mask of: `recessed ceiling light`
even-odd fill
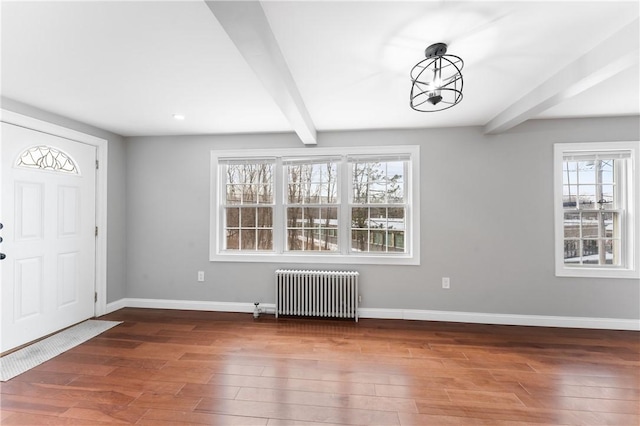
[[[184,120],[185,118],[185,116],[181,114],[173,114],[173,118],[177,120]]]

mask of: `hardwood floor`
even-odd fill
[[[174,425],[186,424],[229,425],[316,425],[339,424],[388,425],[523,425],[527,424],[616,425],[638,426],[640,417],[640,333],[632,332],[478,325],[429,322],[363,319],[358,323],[342,321],[261,318],[255,321],[250,314],[158,310],[125,308],[101,318],[125,323],[1,385],[1,425],[107,424]]]

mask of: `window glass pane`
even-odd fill
[[[308,208],[304,208],[304,226],[308,228],[319,227],[321,223],[320,222],[320,208],[310,208],[306,207]]]
[[[290,228],[295,228],[302,227],[302,215],[303,209],[297,207],[293,208],[287,208],[287,226]]]
[[[18,167],[31,168],[59,172],[74,174],[79,174],[75,163],[69,155],[58,149],[50,146],[41,145],[32,147],[22,152],[18,159],[17,164]]]
[[[236,165],[227,165],[226,170],[226,180],[228,184],[233,184],[240,183],[242,174],[240,166]]]
[[[580,212],[568,212],[564,214],[564,238],[580,238]]]
[[[352,209],[352,251],[383,252],[404,252],[405,208],[363,208],[357,207]]]
[[[605,184],[613,184],[614,182],[613,167],[614,169],[614,160],[600,160],[600,177],[599,182]]]
[[[238,230],[227,230],[226,233],[226,242],[225,246],[227,250],[235,250],[239,249],[239,239],[240,231]]]
[[[337,164],[333,162],[321,163],[295,164],[286,166],[286,171],[289,203],[299,203],[324,204],[337,202]]]
[[[309,229],[304,231],[304,242],[303,246],[305,250],[316,251],[337,251],[337,240],[335,236],[326,229],[322,228],[318,228],[316,229]]]
[[[230,228],[235,228],[239,227],[239,220],[240,212],[239,208],[227,208],[225,209],[226,213],[226,226]]]
[[[244,228],[256,228],[256,208],[240,208],[241,216],[241,226]]]
[[[400,252],[404,252],[404,232],[397,232],[393,231],[389,233],[389,250]]]
[[[242,200],[244,204],[253,204],[257,203],[258,199],[257,197],[258,187],[257,185],[245,184],[247,185],[243,185],[243,195]]]
[[[302,250],[303,248],[304,235],[302,229],[289,229],[287,232],[287,250],[293,251],[298,250]]]
[[[374,182],[369,185],[368,192],[368,203],[384,203],[387,201],[386,196],[386,184],[378,182]]]
[[[582,258],[583,264],[599,264],[599,257],[598,240],[588,240],[584,239],[582,243],[583,248],[582,253]]]
[[[257,222],[258,222],[257,226],[260,228],[264,228],[268,227],[269,228],[273,226],[272,208],[261,207],[256,209],[257,213]]]
[[[580,185],[578,189],[579,191],[579,202],[580,208],[585,209],[591,209],[596,207],[596,198],[595,185]]]
[[[352,248],[351,246],[352,251],[363,252],[369,252],[368,243],[368,230],[353,230],[352,233]]]
[[[580,264],[580,240],[565,240],[564,245],[564,264]]]
[[[260,163],[252,164],[249,163],[245,164],[230,164],[226,165],[226,204],[255,204],[259,203],[264,204],[273,204],[273,180],[272,171],[273,165],[269,163]]]
[[[323,208],[321,211],[322,222],[323,220],[322,226],[329,228],[338,228],[338,208],[334,207],[330,207],[328,208]]]
[[[564,185],[563,188],[563,207],[565,208],[572,209],[577,207],[577,194],[578,189],[577,185]]]
[[[605,240],[604,245],[605,254],[606,258],[606,264],[615,265],[617,266],[621,264],[620,255],[621,251],[620,247],[621,241],[619,240]]]
[[[382,251],[386,251],[386,231],[382,231],[372,230],[369,235],[370,235],[369,244],[369,251],[376,252]]]
[[[258,186],[258,202],[261,204],[272,204],[273,202],[272,185],[263,183]]]
[[[316,204],[322,202],[322,185],[319,183],[311,183],[307,185],[307,190],[305,194],[304,203],[309,203]]]
[[[404,203],[405,196],[404,191],[404,186],[402,185],[391,186],[388,196],[388,202],[391,203]]]
[[[287,202],[290,203],[302,203],[302,186],[299,184],[289,184],[287,187]]]
[[[577,185],[577,163],[569,161],[569,162],[565,161],[563,164],[563,185]]]
[[[316,245],[315,243],[316,241],[313,234],[313,230],[309,229],[305,229],[303,232],[304,236],[303,245],[303,250],[310,251],[316,250]]]
[[[388,229],[401,230],[405,230],[405,212],[404,208],[388,208],[388,221],[387,223]]]
[[[370,208],[370,215],[368,225],[369,228],[387,228],[387,208]]]
[[[600,213],[596,212],[583,212],[582,215],[581,227],[582,233],[582,237],[599,237],[599,221],[598,221]]]
[[[404,161],[392,161],[386,162],[382,161],[380,162],[354,162],[352,166],[353,181],[352,194],[352,199],[354,203],[401,203],[404,201]]]
[[[258,229],[258,250],[273,250],[273,231],[270,229]]]
[[[618,215],[617,213],[605,212],[601,214],[603,215],[604,237],[607,238],[619,238],[619,228],[617,219]]]
[[[578,162],[578,177],[580,185],[591,184],[596,184],[595,175],[595,164],[592,160],[587,162]]]
[[[366,208],[352,208],[352,228],[368,228],[369,209],[365,207]]]
[[[241,229],[241,250],[255,250],[256,246],[256,229]]]
[[[599,205],[604,209],[610,209],[614,208],[614,189],[613,185],[601,185],[601,197],[599,201]]]
[[[226,187],[226,200],[227,204],[240,204],[242,200],[242,186],[233,184],[228,184]]]

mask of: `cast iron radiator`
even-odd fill
[[[306,270],[277,270],[275,274],[276,278],[276,318],[281,315],[339,318],[353,318],[358,322],[358,281],[359,273],[354,271],[328,271]]]

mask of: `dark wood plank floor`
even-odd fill
[[[445,323],[363,319],[360,323],[341,321],[261,318],[255,321],[250,314],[242,314],[136,309],[123,309],[101,318],[125,322],[95,338],[1,385],[1,425],[80,424],[90,425],[111,424],[168,425],[192,424],[249,425],[325,425],[329,424],[398,425],[523,425],[527,424],[614,425],[640,425],[640,333],[634,332],[495,326]]]

